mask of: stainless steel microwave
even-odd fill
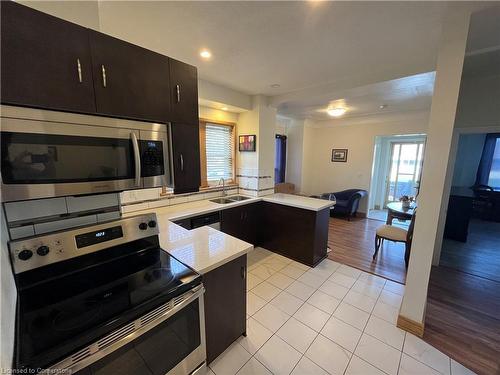
[[[2,202],[53,197],[110,192],[172,185],[171,150],[171,134],[169,125],[117,119],[8,106],[2,106],[1,121],[1,174]]]

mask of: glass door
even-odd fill
[[[421,174],[424,150],[424,142],[395,142],[391,144],[391,156],[389,162],[389,174],[387,180],[385,199],[385,204],[398,200],[402,195],[412,196],[416,195]]]

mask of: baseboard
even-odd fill
[[[397,321],[397,327],[413,334],[419,337],[423,337],[424,333],[424,324],[422,323],[416,322],[412,320],[401,315],[399,315]]]
[[[356,214],[357,217],[366,218],[367,218],[367,213],[365,212],[359,212],[359,210]]]

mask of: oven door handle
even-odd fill
[[[131,137],[132,141],[134,158],[135,166],[135,185],[136,187],[140,187],[141,177],[141,163],[139,147],[138,140],[136,134],[133,132],[131,132]]]

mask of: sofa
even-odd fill
[[[346,217],[349,221],[353,217],[355,217],[359,206],[360,199],[367,196],[368,192],[366,190],[356,189],[343,190],[343,191],[328,193],[321,194],[319,197],[322,199],[331,200],[336,200],[336,204],[330,212],[330,216],[336,216],[338,215]]]

